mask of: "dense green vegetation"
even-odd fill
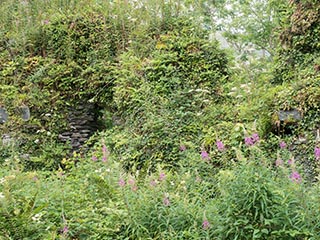
[[[236,0],[206,1],[100,1],[96,0],[40,1],[3,1],[0,9],[0,108],[8,114],[8,119],[0,115],[0,165],[0,239],[258,239],[320,239],[319,197],[320,145],[319,121],[320,25],[320,4],[316,1],[240,1]],[[67,142],[61,141],[61,134],[70,131],[70,111],[86,104],[94,105],[97,129],[84,148],[76,150]],[[217,30],[221,30],[232,48],[224,49],[214,37]],[[30,119],[21,118],[21,109],[30,109]]]

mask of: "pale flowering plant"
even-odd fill
[[[41,191],[41,184],[42,180],[40,176],[34,172],[22,172],[16,169],[14,170],[7,170],[3,168],[0,172],[1,176],[0,193],[0,235],[10,237],[10,239],[20,239],[24,238],[33,239],[39,239],[43,238],[45,234],[46,222],[44,216],[46,204],[39,196],[39,192]],[[33,179],[37,176],[37,180]]]
[[[314,150],[315,159],[318,161],[320,160],[320,147],[316,146]]]
[[[134,234],[135,238],[148,239],[156,235],[160,235],[164,236],[170,232],[170,238],[183,233],[188,229],[189,236],[195,235],[204,238],[210,234],[211,226],[214,222],[211,218],[211,214],[208,214],[208,218],[204,219],[201,217],[204,213],[204,206],[197,201],[198,196],[203,195],[208,189],[205,181],[200,179],[196,172],[192,173],[187,170],[175,173],[159,167],[158,171],[151,174],[143,179],[139,179],[139,191],[135,192],[130,189],[130,185],[134,184],[131,178],[123,176],[124,183],[121,189],[123,190],[123,199],[127,211],[131,216],[125,220],[125,225],[128,232]],[[200,160],[203,164],[209,164]],[[195,227],[194,222],[198,222]]]

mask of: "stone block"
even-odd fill
[[[298,110],[294,109],[292,110],[281,110],[278,112],[278,116],[280,121],[300,121],[302,119],[302,115],[301,114]]]
[[[5,109],[1,107],[0,108],[0,124],[2,124],[8,120],[8,115]]]

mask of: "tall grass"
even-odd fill
[[[173,1],[141,0],[137,1],[129,0],[106,1],[100,0],[11,0],[2,0],[0,7],[0,37],[5,40],[5,44],[11,47],[23,48],[27,43],[28,36],[36,31],[41,25],[45,24],[58,14],[89,14],[93,12],[100,14],[105,17],[114,19],[113,23],[122,26],[124,33],[122,34],[127,35],[126,31],[128,23],[136,28],[153,25],[159,25],[152,23],[157,23],[165,21],[172,17],[184,15],[188,15],[197,19],[196,15],[200,12],[202,8],[198,3],[192,2],[188,3],[183,0]]]

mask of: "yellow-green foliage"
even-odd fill
[[[128,167],[136,166],[139,168],[153,166],[159,162],[173,165],[177,165],[180,144],[189,141],[199,142],[202,135],[201,131],[204,126],[202,119],[206,108],[212,103],[221,101],[220,86],[228,80],[229,74],[227,55],[218,48],[218,43],[208,40],[206,31],[199,29],[187,19],[178,17],[174,23],[169,21],[161,34],[151,32],[152,36],[156,39],[148,54],[142,58],[129,48],[128,52],[122,54],[119,58],[119,63],[115,71],[114,101],[118,114],[125,124],[112,135],[110,144],[115,146],[114,150],[121,156],[124,164]]]
[[[319,110],[319,79],[320,35],[320,6],[319,1],[292,1],[290,8],[287,8],[285,25],[281,29],[282,31],[280,35],[281,47],[275,60],[274,69],[274,75],[273,82],[277,84],[283,84],[283,89],[276,94],[274,101],[276,109],[281,109],[288,110],[295,109],[299,110],[302,116],[304,116],[302,124],[304,129],[311,128],[315,126],[319,120],[318,112]]]
[[[5,39],[2,44],[1,81],[5,87],[12,85],[16,92],[9,97],[5,94],[0,97],[5,107],[9,109],[13,103],[28,105],[32,112],[33,136],[35,140],[38,136],[35,132],[49,132],[56,135],[66,127],[67,109],[77,104],[88,102],[113,109],[128,124],[137,137],[137,146],[131,142],[135,149],[141,148],[139,154],[133,152],[133,160],[144,166],[144,161],[161,162],[172,162],[177,159],[176,153],[169,153],[178,148],[181,141],[188,141],[199,135],[202,125],[192,119],[198,119],[203,109],[211,103],[220,100],[220,84],[225,82],[229,74],[227,57],[223,51],[219,50],[217,43],[208,39],[208,32],[199,27],[194,21],[177,10],[170,4],[147,3],[145,13],[133,3],[121,3],[107,6],[103,3],[100,8],[96,4],[76,13],[82,1],[78,1],[70,11],[64,10],[49,16],[45,14],[42,19],[36,19],[35,29],[24,36],[26,45],[22,45],[11,33],[16,32],[12,25],[7,25],[8,32],[4,33]],[[162,13],[158,16],[153,15],[152,9],[157,9]],[[19,6],[16,14],[21,14],[23,6],[16,2]],[[26,9],[40,10],[27,4]],[[144,13],[145,19],[138,17],[140,13]],[[13,128],[8,125],[4,125],[9,131]],[[116,133],[123,137],[125,131]],[[14,41],[13,46],[7,43]],[[44,8],[44,13],[50,10]],[[131,165],[135,163],[124,161]],[[135,21],[129,20],[136,17]]]
[[[319,2],[310,0],[301,2],[293,1],[291,5],[287,10],[285,24],[281,29],[282,31],[280,35],[281,47],[278,51],[278,58],[276,59],[275,72],[275,77],[274,82],[279,83],[286,81],[298,81],[306,75],[317,74],[318,70],[320,50],[320,6]]]

